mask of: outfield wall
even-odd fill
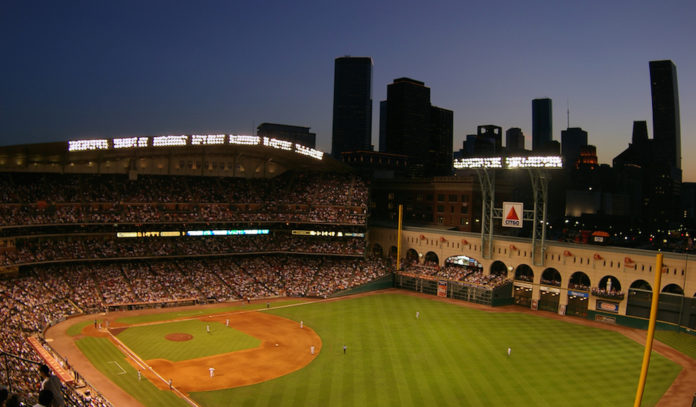
[[[406,226],[401,237],[401,257],[414,259],[422,265],[427,258],[441,266],[452,256],[468,256],[482,264],[484,275],[503,272],[519,290],[514,296],[516,304],[530,308],[584,317],[591,311],[616,315],[646,317],[649,307],[639,290],[652,291],[657,251],[628,248],[546,241],[541,264],[533,264],[531,239],[506,236],[494,236],[491,258],[484,258],[480,234],[438,229]],[[691,254],[665,252],[661,279],[659,320],[696,330],[696,257]],[[397,228],[374,226],[368,229],[368,252],[375,255],[395,257],[397,249]],[[549,284],[544,275],[553,276],[557,283]],[[603,295],[607,291],[611,291],[610,295]]]
[[[441,280],[435,280],[421,277],[405,273],[398,273],[394,275],[394,287],[415,291],[426,294],[461,300],[474,303],[492,306],[508,305],[512,303],[512,282],[507,282],[502,286],[494,288],[459,281]]]
[[[391,273],[372,281],[365,284],[335,293],[329,296],[329,298],[333,298],[362,293],[384,289],[394,287],[394,274]]]

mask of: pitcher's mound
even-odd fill
[[[166,334],[165,339],[172,341],[175,341],[179,342],[186,341],[193,339],[193,336],[189,334],[185,333],[170,333],[172,334]]]

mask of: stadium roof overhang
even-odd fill
[[[179,145],[153,144],[154,138],[149,138],[139,146],[136,139],[134,144],[126,147],[114,147],[116,139],[103,139],[109,141],[100,148],[93,148],[93,144],[81,144],[81,148],[72,148],[71,142],[61,142],[19,145],[0,147],[0,172],[43,172],[66,173],[89,173],[186,175],[221,176],[252,178],[270,178],[289,170],[339,172],[351,171],[350,167],[319,151],[281,140],[259,138],[254,136],[244,144],[226,142],[217,144],[192,144],[192,136],[187,136],[186,144]]]

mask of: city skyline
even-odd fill
[[[588,132],[588,143],[597,146],[600,163],[611,164],[611,160],[630,144],[633,120],[646,120],[653,139],[649,61],[667,59],[675,63],[679,80],[683,181],[696,181],[696,163],[688,154],[696,149],[696,57],[689,42],[696,34],[691,19],[696,12],[693,2],[682,1],[665,4],[626,2],[562,5],[540,2],[502,4],[494,8],[480,4],[439,3],[432,5],[357,2],[338,6],[276,3],[234,5],[206,2],[198,6],[175,6],[165,2],[102,4],[28,4],[13,1],[4,3],[0,15],[0,49],[7,62],[0,69],[0,144],[5,145],[69,140],[78,138],[220,132],[250,134],[262,121],[309,127],[317,136],[317,148],[331,152],[334,59],[344,55],[371,57],[374,61],[372,84],[372,144],[378,147],[379,102],[386,99],[386,86],[396,78],[409,77],[429,84],[434,102],[454,112],[454,151],[459,150],[466,135],[485,124],[521,128],[525,135],[525,148],[531,149],[532,99],[548,97],[553,100],[553,140],[560,141],[570,105],[570,127],[581,127]]]

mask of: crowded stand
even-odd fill
[[[48,238],[16,239],[14,247],[10,247],[0,252],[0,266],[13,266],[56,261],[65,261],[179,256],[282,252],[326,254],[360,256],[364,255],[364,239],[345,237],[336,238],[309,236],[297,236],[281,233],[267,235],[253,236],[176,237],[115,238],[111,236],[83,236],[71,235],[70,237]]]
[[[335,292],[369,282],[388,273],[388,266],[380,259],[371,259],[301,255],[260,255],[256,256],[234,256],[211,258],[186,259],[176,262],[157,260],[104,263],[100,262],[76,264],[33,266],[22,272],[20,277],[9,280],[0,280],[1,301],[0,314],[4,329],[0,333],[0,351],[11,355],[16,368],[10,370],[10,377],[0,377],[6,383],[12,382],[12,390],[30,400],[36,397],[37,381],[35,363],[41,362],[27,343],[27,336],[39,335],[50,325],[67,317],[88,310],[92,312],[105,310],[109,304],[133,303],[141,305],[145,303],[159,304],[163,302],[195,297],[197,302],[225,301],[276,296],[280,295],[325,297]],[[69,399],[84,401],[85,396],[83,392],[69,395]],[[102,299],[95,310],[94,298]],[[96,394],[90,400],[101,400]]]
[[[484,274],[480,268],[455,265],[447,265],[441,268],[436,265],[428,265],[410,264],[404,268],[404,274],[434,280],[449,280],[483,287],[493,289],[502,286],[510,281],[504,274]]]
[[[389,268],[382,260],[364,258],[368,187],[364,179],[351,174],[287,171],[273,178],[243,178],[200,176],[161,176],[157,175],[0,173],[0,272],[6,273],[0,280],[0,354],[10,368],[0,374],[0,387],[7,386],[23,401],[35,404],[41,380],[36,371],[41,359],[26,338],[40,338],[48,327],[73,315],[98,313],[110,310],[220,302],[284,296],[301,297],[325,297],[387,275]],[[68,405],[104,407],[110,405],[96,392],[87,386],[78,391],[67,385],[65,395]]]
[[[340,174],[289,173],[270,179],[251,179],[211,177],[157,176],[141,176],[134,182],[124,175],[70,175],[5,173],[0,175],[0,226],[54,225],[69,224],[155,223],[172,222],[299,222],[364,225],[366,221],[368,189],[366,183],[358,176]]]

